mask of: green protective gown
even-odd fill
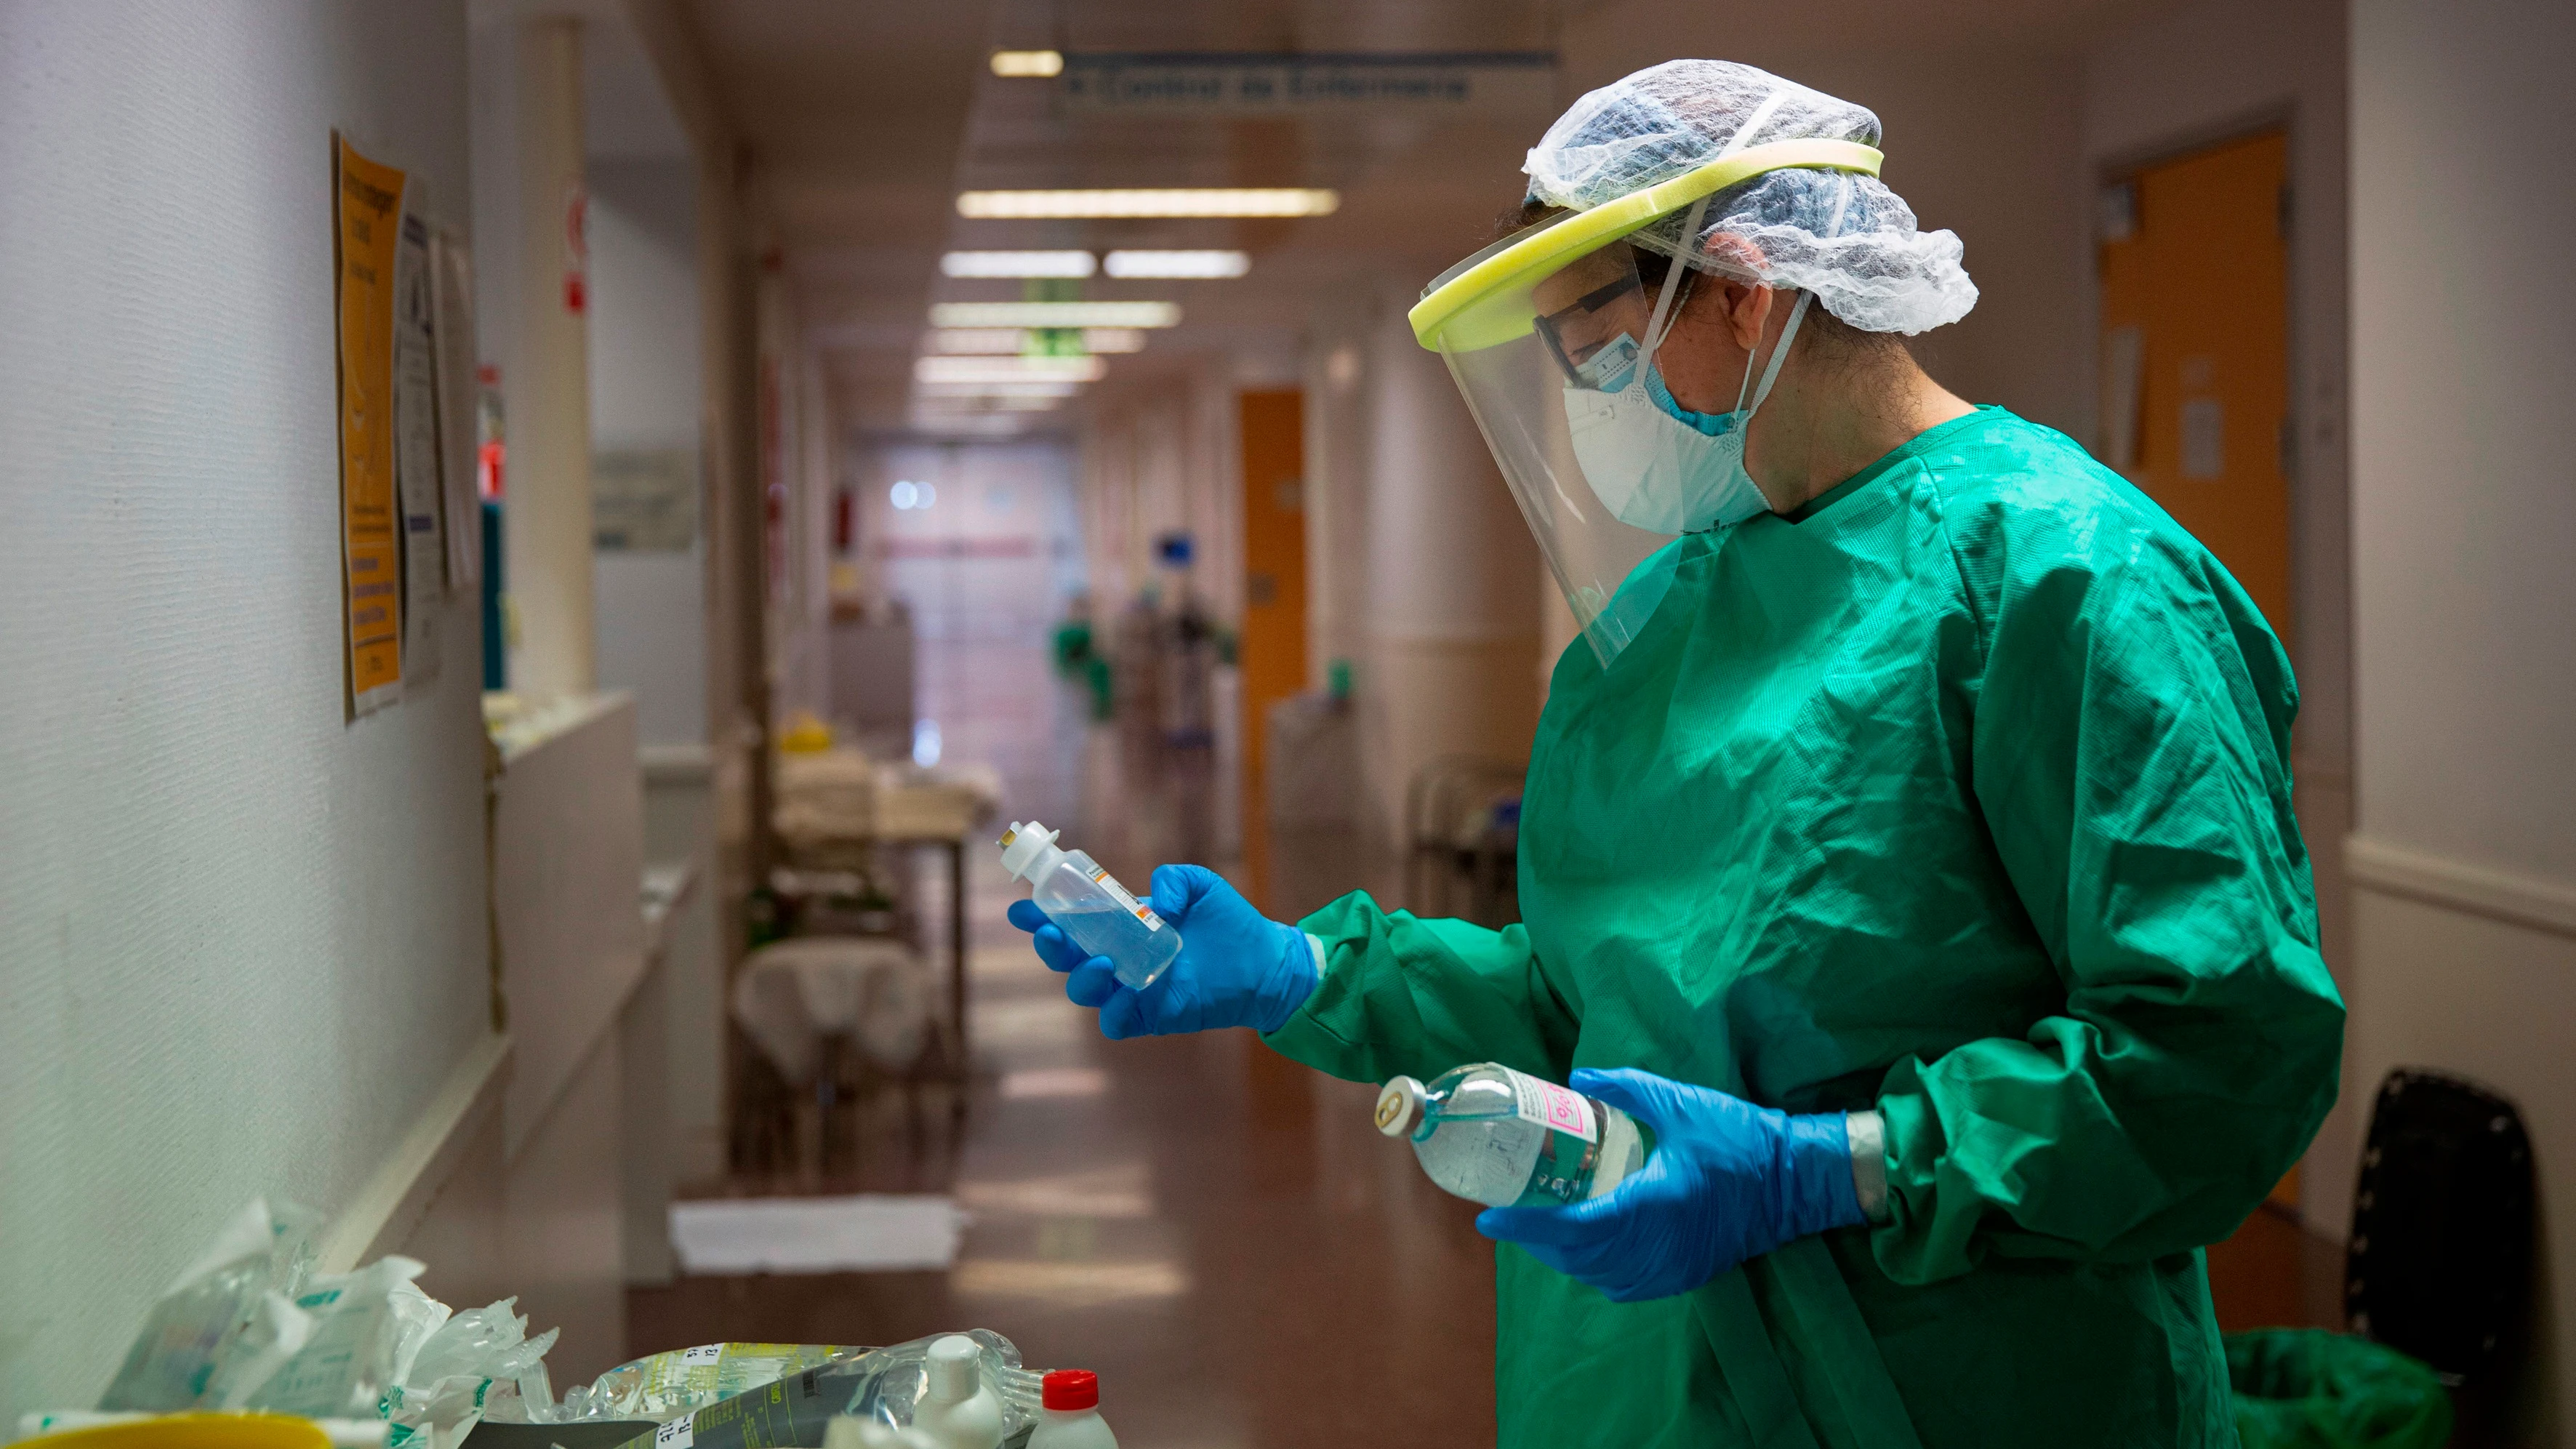
[[[1575,1066],[1634,1066],[1795,1112],[1877,1108],[1887,1123],[1888,1221],[1802,1240],[1680,1297],[1620,1306],[1508,1245],[1498,1249],[1500,1443],[1513,1449],[1662,1446],[2229,1446],[2237,1442],[2201,1248],[2232,1233],[2303,1149],[2336,1093],[2343,1007],[2319,956],[2308,860],[2292,814],[2289,757],[2296,691],[2284,652],[2251,602],[2211,555],[2151,502],[2057,433],[1989,408],[1928,431],[1800,511],[1671,544],[1630,585],[1665,587],[1651,619],[1606,671],[1579,641],[1557,664],[1532,754],[1519,838],[1523,925],[1497,931],[1340,900],[1302,923],[1329,948],[1324,981],[1270,1044],[1337,1077],[1376,1081],[1490,1058],[1562,1082]]]

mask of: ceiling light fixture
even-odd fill
[[[1042,251],[951,251],[942,256],[942,273],[949,278],[1090,278],[1098,268],[1094,254],[1085,250],[1046,250]]]
[[[1121,250],[1109,252],[1105,260],[1105,271],[1110,278],[1165,279],[1225,279],[1242,277],[1249,271],[1250,259],[1246,252],[1225,250]]]
[[[921,383],[917,390],[922,399],[958,399],[984,397],[1018,397],[1071,398],[1080,392],[1078,383],[1043,380]]]
[[[972,219],[1288,217],[1327,215],[1339,208],[1339,194],[1333,190],[1276,188],[1163,188],[1155,189],[1009,190],[963,192],[956,201],[959,215]]]
[[[930,324],[935,328],[1157,328],[1178,325],[1182,313],[1178,304],[1164,301],[1084,301],[1080,302],[1049,302],[935,303],[930,308]]]
[[[990,53],[990,69],[995,76],[1006,78],[1051,78],[1060,74],[1063,68],[1063,57],[1059,51],[1050,50],[1001,50]]]
[[[998,413],[1030,413],[1051,411],[1062,406],[1069,399],[1051,395],[980,394],[934,395],[915,398],[912,411],[921,416],[971,416]]]
[[[1030,352],[1030,330],[1014,327],[936,330],[930,334],[927,351],[935,355],[1016,356]],[[1083,352],[1095,354],[1125,354],[1143,351],[1146,335],[1139,329],[1124,327],[1094,327],[1083,329]]]
[[[929,356],[915,361],[915,380],[927,384],[973,384],[1027,382],[1082,383],[1097,381],[1106,371],[1106,364],[1099,357],[990,356]]]
[[[1018,328],[941,329],[930,334],[928,350],[933,354],[954,355],[1018,355],[1026,350],[1026,332]]]

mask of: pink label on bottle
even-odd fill
[[[1091,878],[1127,910],[1148,927],[1149,931],[1161,930],[1163,923],[1158,915],[1129,892],[1104,868],[1092,872]]]
[[[1566,1088],[1515,1072],[1516,1112],[1521,1118],[1576,1137],[1587,1143],[1598,1141],[1598,1130],[1589,1100]]]

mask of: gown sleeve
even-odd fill
[[[2289,730],[2297,700],[2286,657],[2254,606],[2209,555],[2166,523],[2161,527],[2063,529],[2059,540],[2017,538],[1982,590],[1967,549],[1959,563],[1986,644],[1975,692],[1971,784],[2003,866],[2062,982],[2064,1005],[2016,1038],[1975,1039],[1932,1059],[1901,1059],[1882,1082],[1891,1219],[1873,1232],[1874,1257],[1895,1280],[1921,1284],[1966,1273],[1984,1257],[2137,1262],[2193,1249],[2229,1236],[2301,1153],[2336,1095],[2344,1007],[2319,955],[2308,860],[2290,807]]]
[[[1365,892],[1354,892],[1302,921],[1299,926],[1323,944],[1324,978],[1303,1006],[1265,1040],[1282,1054],[1335,1077],[1376,1082],[1404,1074],[1427,1080],[1463,1063],[1493,1061],[1562,1082],[1570,1072],[1579,1022],[1542,971],[1521,925],[1497,931],[1454,919],[1425,919],[1381,910]]]

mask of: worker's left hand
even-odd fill
[[[1577,1069],[1569,1082],[1573,1090],[1623,1109],[1654,1133],[1655,1147],[1644,1168],[1601,1197],[1566,1206],[1490,1208],[1479,1214],[1476,1227],[1489,1238],[1518,1243],[1543,1263],[1599,1289],[1614,1302],[1632,1302],[1693,1290],[1723,1271],[1802,1236],[1863,1222],[1843,1113],[1798,1116],[1759,1107],[1728,1094],[1631,1069]]]

